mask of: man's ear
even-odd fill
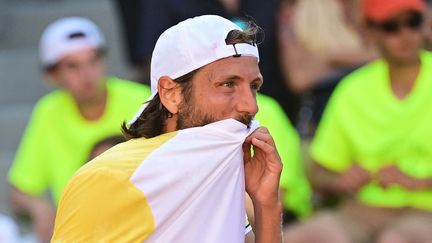
[[[179,107],[181,102],[183,98],[180,86],[170,78],[166,76],[163,76],[159,79],[158,84],[158,91],[161,102],[166,109],[171,113],[174,114],[178,113]]]

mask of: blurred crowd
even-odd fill
[[[105,69],[108,45],[98,26],[89,19],[66,16],[49,24],[40,36],[40,62],[47,80],[57,89],[41,98],[35,106],[8,174],[10,186],[9,195],[13,221],[5,215],[0,215],[0,242],[15,242],[19,233],[15,223],[31,222],[31,230],[39,242],[49,242],[54,224],[56,207],[68,179],[88,161],[109,148],[124,141],[119,124],[130,119],[150,94],[150,60],[156,40],[165,29],[187,18],[207,14],[215,14],[228,18],[242,27],[253,21],[263,29],[265,34],[260,45],[260,69],[265,81],[257,98],[260,110],[255,118],[272,133],[284,165],[280,185],[280,193],[284,208],[284,242],[345,243],[356,242],[423,243],[432,242],[432,144],[428,141],[432,133],[432,112],[428,112],[432,99],[432,54],[427,50],[432,48],[432,2],[419,0],[211,0],[120,0],[114,2],[121,25],[129,64],[137,69],[135,80],[126,80],[108,75]],[[254,215],[248,215],[252,223]]]

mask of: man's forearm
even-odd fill
[[[424,179],[415,179],[416,181],[416,185],[414,189],[417,190],[428,190],[432,189],[432,178],[426,178]]]
[[[12,208],[16,213],[21,214],[27,214],[32,215],[33,211],[34,212],[33,208],[34,202],[31,197],[22,192],[13,186],[11,186],[10,189],[9,194],[9,198],[10,204]]]
[[[266,205],[254,204],[255,224],[254,233],[255,231],[255,243],[282,243],[282,205],[279,201],[273,205]]]
[[[314,162],[312,166],[311,171],[309,175],[309,179],[312,185],[315,190],[324,193],[340,193],[341,191],[338,181],[340,175],[331,172],[320,165],[316,162]]]
[[[427,178],[429,179],[424,179],[424,182],[423,183],[425,188],[430,189],[432,188],[432,178]]]
[[[16,188],[12,186],[10,189],[10,199],[11,205],[15,212],[19,214],[25,214],[30,216],[33,222],[33,229],[39,239],[40,242],[49,242],[51,238],[55,215],[55,209],[53,205],[46,199],[37,197],[33,197],[22,192]]]

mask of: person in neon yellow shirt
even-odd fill
[[[432,115],[428,110],[432,102],[432,53],[422,50],[422,27],[425,4],[420,0],[363,0],[363,14],[372,38],[381,52],[382,57],[366,65],[345,78],[337,88],[331,98],[311,146],[311,155],[316,162],[316,171],[313,175],[313,183],[316,188],[347,197],[336,211],[319,214],[308,222],[288,228],[285,233],[287,242],[377,242],[381,243],[408,242],[430,242],[432,238],[432,146],[430,142]]]
[[[298,133],[292,125],[279,103],[271,97],[258,93],[257,96],[257,102],[259,107],[259,111],[255,117],[263,126],[267,127],[273,137],[284,165],[282,172],[280,185],[281,189],[281,199],[284,205],[285,211],[293,214],[298,219],[305,219],[312,213],[311,196],[312,192],[308,181],[306,177],[303,162],[301,156],[300,139]]]
[[[48,94],[40,99],[35,106],[12,165],[9,172],[9,181],[11,185],[10,197],[13,209],[19,213],[28,214],[33,221],[34,230],[41,242],[47,242],[51,237],[56,207],[64,187],[73,174],[87,161],[90,151],[94,144],[105,137],[121,134],[120,125],[123,121],[130,119],[138,108],[150,95],[150,87],[112,77],[105,77],[105,61],[104,56],[105,42],[103,37],[96,25],[87,19],[76,17],[71,17],[58,20],[48,26],[42,36],[40,46],[41,62],[48,77],[59,89]],[[48,190],[54,199],[54,205],[43,197]]]

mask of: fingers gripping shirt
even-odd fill
[[[245,233],[245,195],[242,146],[244,139],[258,127],[257,122],[253,122],[250,128],[232,118],[202,127],[186,129],[149,139],[135,139],[114,147],[88,164],[77,173],[68,185],[61,199],[57,215],[53,242],[86,241],[127,242],[243,242]]]

